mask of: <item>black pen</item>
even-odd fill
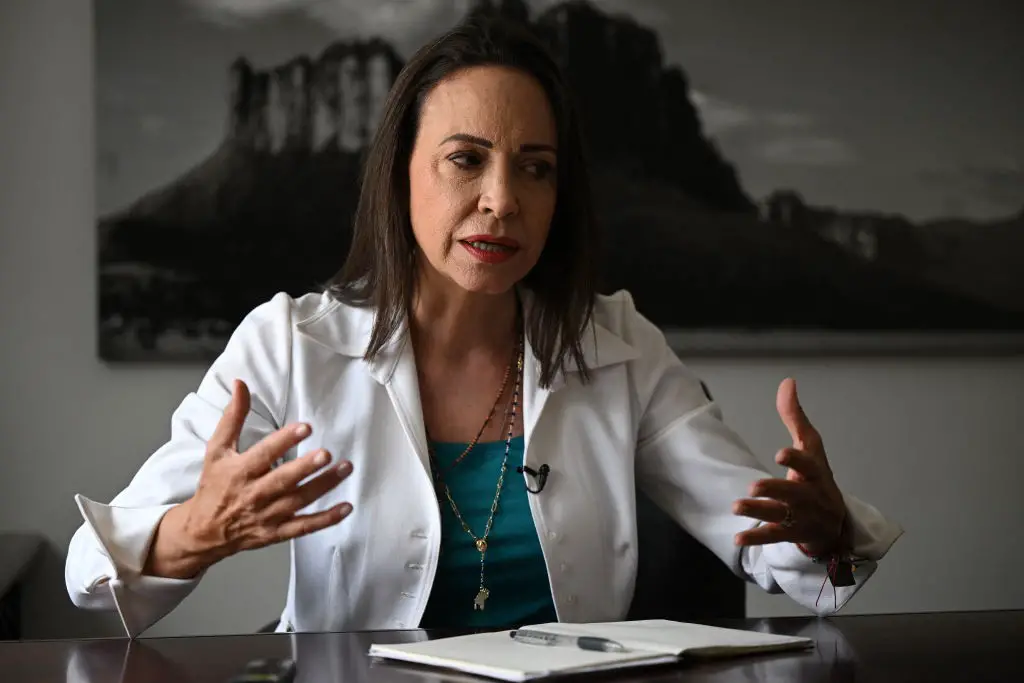
[[[585,650],[613,653],[619,653],[629,651],[623,645],[615,641],[605,638],[585,636],[571,636],[529,629],[511,630],[510,637],[517,642],[529,644],[548,646],[570,646]]]

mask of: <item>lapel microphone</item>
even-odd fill
[[[525,473],[537,480],[537,489],[531,488],[527,483],[526,487],[528,492],[532,494],[538,494],[544,489],[550,469],[547,464],[542,464],[538,472],[527,466],[517,466],[516,471],[521,474]]]

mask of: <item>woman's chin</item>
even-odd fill
[[[460,273],[451,279],[461,288],[470,293],[485,295],[499,295],[507,293],[515,286],[519,279],[507,276],[500,276],[496,273],[484,274],[473,273],[475,274]]]

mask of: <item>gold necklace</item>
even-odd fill
[[[512,367],[516,364],[517,353],[514,352],[512,357],[509,363],[506,367],[502,382],[493,402],[491,410],[477,434],[462,453],[449,465],[448,470],[452,469],[462,461],[477,444],[495,414],[501,398],[504,394]]]
[[[434,471],[435,483],[440,482],[450,506],[465,532],[473,539],[475,547],[480,554],[480,565],[479,586],[473,605],[474,610],[484,610],[486,601],[489,597],[490,591],[485,585],[485,561],[489,537],[503,487],[515,424],[515,418],[523,370],[523,343],[521,338],[515,355],[516,375],[510,410],[504,454],[493,500],[483,534],[479,536],[475,534],[462,516],[452,496],[448,486],[443,481],[440,474],[440,468],[432,448],[429,448],[431,464]],[[469,448],[459,457],[460,461],[469,452]]]

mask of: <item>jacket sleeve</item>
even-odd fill
[[[287,396],[291,350],[291,298],[280,294],[255,309],[241,322],[194,392],[187,395],[172,415],[170,439],[148,457],[126,487],[108,503],[101,503],[79,494],[74,497],[84,521],[70,541],[65,570],[66,588],[73,603],[79,608],[118,611],[128,637],[135,637],[174,609],[195,587],[203,576],[179,580],[142,574],[154,533],[166,511],[194,495],[203,466],[206,444],[230,400],[232,383],[237,378],[247,383],[252,402],[239,441],[240,453],[279,427]]]
[[[633,362],[633,382],[640,418],[636,462],[638,486],[685,529],[739,575],[771,593],[786,593],[801,605],[820,615],[839,611],[874,572],[878,562],[902,533],[902,529],[868,504],[844,493],[852,529],[853,553],[859,560],[854,571],[855,585],[836,588],[834,598],[830,584],[821,589],[827,578],[826,566],[810,560],[791,542],[741,548],[734,543],[735,535],[761,522],[734,514],[731,507],[737,499],[748,497],[750,484],[770,475],[743,441],[723,420],[721,410],[702,384],[669,347],[663,333],[636,311],[627,295],[617,324],[625,340],[636,348],[640,357]]]

